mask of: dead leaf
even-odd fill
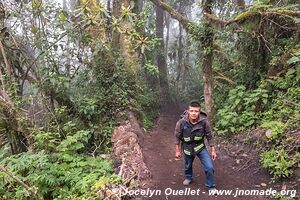
[[[268,129],[265,134],[267,138],[271,138],[272,136],[272,130],[270,129]]]
[[[109,197],[114,193],[109,189],[107,190],[106,191],[106,196],[110,196]]]
[[[260,185],[264,187],[268,186],[267,185],[266,183],[262,182]]]
[[[253,185],[256,187],[262,187],[259,185]]]

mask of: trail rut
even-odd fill
[[[174,160],[175,150],[174,130],[175,124],[183,110],[177,107],[173,106],[162,110],[159,118],[157,122],[157,126],[147,133],[145,139],[142,143],[145,161],[151,172],[153,178],[145,184],[145,188],[149,188],[156,191],[156,195],[144,197],[142,199],[148,199],[161,200],[166,199],[170,200],[189,199],[209,199],[227,200],[238,199],[262,199],[260,200],[268,199],[268,196],[250,195],[251,196],[243,195],[234,197],[235,192],[238,190],[265,190],[269,189],[268,186],[263,187],[260,183],[267,183],[270,179],[269,175],[262,169],[258,166],[258,160],[251,160],[252,165],[248,166],[249,160],[242,160],[238,163],[222,145],[218,145],[217,149],[218,153],[218,159],[214,162],[216,185],[217,183],[217,189],[232,190],[232,195],[227,195],[209,196],[204,184],[205,179],[205,175],[201,167],[199,159],[195,159],[193,167],[194,175],[192,184],[188,186],[182,186],[183,176],[183,160]],[[177,192],[181,191],[186,194],[181,195]],[[199,194],[188,192],[193,190]],[[173,191],[169,196],[164,193],[169,193]],[[258,159],[258,155],[255,155],[256,159]]]

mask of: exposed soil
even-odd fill
[[[144,189],[148,188],[160,190],[162,194],[145,197],[141,199],[153,199],[158,200],[167,199],[171,200],[184,199],[217,199],[221,200],[242,199],[269,199],[269,197],[257,195],[252,196],[242,195],[237,197],[227,195],[209,196],[204,184],[205,179],[205,175],[200,164],[199,159],[195,159],[193,168],[194,174],[193,181],[190,186],[182,186],[183,176],[183,160],[175,160],[175,147],[174,130],[175,124],[183,110],[182,108],[171,106],[169,108],[163,109],[157,122],[157,126],[149,132],[145,134],[145,138],[142,143],[143,152],[145,161],[151,173],[152,178],[144,184]],[[251,146],[237,142],[225,142],[219,141],[217,149],[218,153],[218,159],[214,161],[215,177],[218,190],[222,189],[233,190],[232,195],[236,192],[237,188],[247,190],[266,190],[270,188],[275,189],[280,188],[274,188],[275,184],[271,184],[271,178],[265,170],[261,168],[259,161],[259,157],[256,149]],[[199,194],[181,195],[172,195],[166,196],[165,194],[167,187],[173,190],[189,190],[188,188],[195,190],[200,189]]]

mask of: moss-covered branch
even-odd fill
[[[149,0],[152,2],[157,6],[166,11],[175,19],[177,19],[184,27],[187,31],[188,31],[190,27],[193,23],[194,22],[192,22],[181,14],[175,10],[169,5],[166,3],[162,2],[159,0]]]
[[[264,11],[260,10],[249,10],[240,14],[234,18],[226,21],[215,16],[207,13],[204,13],[205,16],[209,19],[218,24],[222,26],[227,26],[231,24],[236,23],[240,24],[248,20],[251,20],[252,17],[256,17],[260,16],[265,17],[280,16],[289,17],[287,18],[296,17],[300,17],[300,11],[288,10],[268,10]]]

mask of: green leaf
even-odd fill
[[[42,1],[40,0],[33,0],[32,2],[32,6],[33,8],[37,8],[41,7],[42,3]]]
[[[286,62],[289,64],[293,64],[300,61],[300,58],[299,57],[295,57],[295,56],[291,58]]]
[[[68,20],[67,19],[66,15],[64,14],[66,13],[61,12],[58,16],[59,20],[64,21]]]
[[[34,34],[38,32],[38,30],[35,26],[31,26],[31,27],[30,31]]]
[[[241,99],[236,99],[235,101],[235,105],[238,105],[240,103]]]
[[[56,82],[56,79],[54,78],[50,78],[50,81],[53,86]]]
[[[293,18],[293,19],[296,24],[299,24],[300,22],[300,18],[296,17]]]
[[[290,75],[296,72],[296,70],[294,69],[289,69],[287,73],[286,74],[286,75]]]
[[[263,103],[266,104],[267,104],[268,100],[267,99],[263,99]]]

